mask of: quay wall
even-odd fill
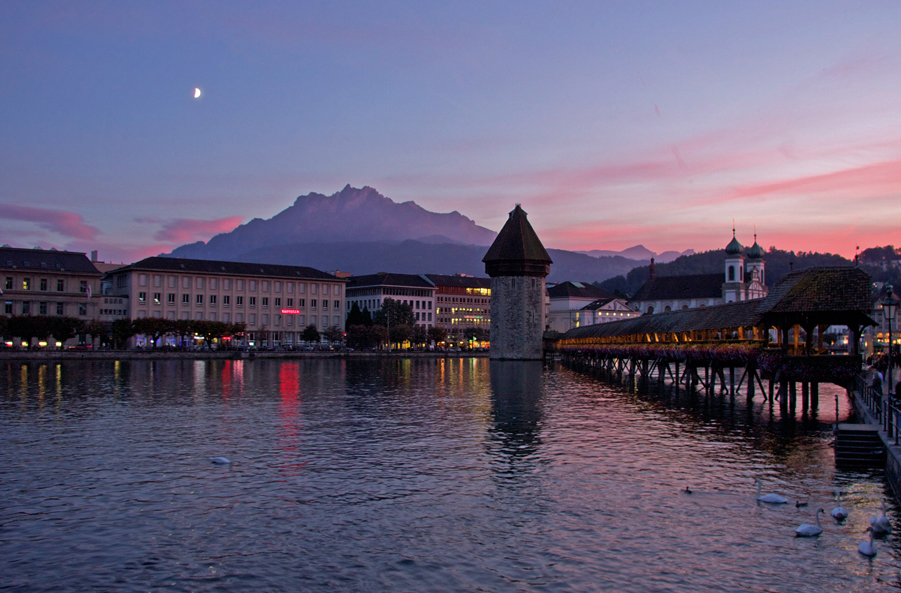
[[[265,351],[150,351],[130,350],[90,351],[24,351],[0,351],[0,361],[32,362],[82,360],[165,360],[174,359],[197,360],[243,360],[266,359],[362,359],[387,358],[488,358],[488,352],[408,352],[404,351],[348,352]]]
[[[879,427],[878,434],[884,445],[886,450],[886,457],[885,470],[886,480],[890,485],[894,495],[897,500],[901,500],[901,445],[895,445],[895,441],[894,437],[889,437],[882,424],[876,419],[864,403],[858,393],[855,391],[852,398],[853,404],[858,415],[861,419],[863,423]]]

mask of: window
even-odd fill
[[[183,294],[182,297],[182,304],[188,305],[190,302],[190,295],[188,294]]]
[[[79,292],[83,294],[86,294],[88,289],[87,281],[80,281],[79,284]]]
[[[223,289],[226,290],[231,290],[231,279],[224,279],[223,282]]]
[[[209,287],[214,290],[217,289],[218,283],[218,279],[216,278],[211,278],[210,280]]]
[[[215,306],[217,303],[217,295],[210,295],[209,300],[210,305],[211,305]]]
[[[269,323],[269,315],[267,314],[263,314],[262,317],[262,324],[264,325],[268,325]]]
[[[236,318],[235,316],[236,323],[242,323],[243,321],[243,313],[236,313]]]
[[[244,280],[237,280],[236,283],[236,289],[240,291],[243,290],[244,290]]]
[[[262,297],[262,306],[264,307],[268,307],[269,302],[268,304],[269,298],[267,297]]]
[[[185,289],[190,289],[191,287],[191,277],[183,277],[182,282],[182,288]]]
[[[230,305],[230,295],[223,295],[223,299],[222,301],[224,306],[226,306],[226,307]]]
[[[269,281],[262,281],[262,291],[264,292],[268,292],[269,290]]]
[[[22,287],[23,285],[23,290],[30,290],[31,283],[30,278],[24,278],[23,280]]]
[[[289,307],[289,308],[293,306],[293,298],[288,298],[287,301],[287,307]]]
[[[13,277],[6,276],[5,281],[4,289],[7,290],[12,290],[13,288]]]
[[[161,287],[163,278],[162,275],[154,275],[153,278],[153,286],[156,287]]]
[[[183,320],[188,320],[189,318],[189,313],[186,311],[184,311],[180,313],[180,319]]]
[[[311,299],[311,307],[315,309],[317,306],[317,300],[315,299]]]
[[[430,311],[428,314],[428,321],[431,322],[432,320],[432,314]]]
[[[63,316],[65,307],[64,308],[64,303],[60,302],[56,303],[56,314],[60,316]]]
[[[249,306],[254,307],[255,307],[256,303],[256,297],[254,296],[250,296],[249,299]]]
[[[243,305],[243,296],[237,296],[236,299],[236,306],[238,307],[242,307]]]
[[[78,315],[81,316],[86,316],[87,314],[87,305],[82,303],[83,304],[79,304],[79,311]]]
[[[298,318],[298,326],[302,326],[305,325],[305,316],[303,315],[299,315]]]
[[[318,286],[319,285],[313,284],[311,284],[311,294],[317,294]]]
[[[176,294],[174,293],[168,293],[167,298],[167,300],[168,304],[173,305],[176,303]]]
[[[278,297],[274,299],[274,306],[276,307],[280,307],[281,305],[281,298],[278,298]]]
[[[256,282],[255,280],[251,280],[250,282],[249,280],[249,290],[252,291],[256,291]]]
[[[340,302],[339,300],[335,300],[334,303],[334,309],[339,310],[340,308]]]
[[[41,280],[40,278],[40,290],[43,291],[47,291],[48,289],[48,281],[46,278],[42,278]]]
[[[223,314],[223,319],[221,320],[225,323],[230,323],[230,313],[227,312]]]
[[[139,303],[143,303],[142,304],[146,302],[146,292],[140,292],[139,291],[138,296]]]
[[[252,313],[248,315],[248,323],[251,325],[255,325],[256,323],[256,315]]]
[[[39,305],[39,315],[47,315],[47,303],[45,302],[40,302]]]
[[[323,285],[322,288],[322,294],[324,295],[328,295],[329,293],[329,286],[327,285]]]
[[[298,293],[300,294],[304,294],[306,286],[305,283],[300,283],[298,286]]]
[[[195,314],[195,320],[199,321],[203,320],[203,314],[202,312],[198,312],[196,313]]]
[[[326,310],[328,309],[328,305],[329,303],[327,299],[322,299],[322,307],[325,311]]]
[[[209,315],[209,320],[212,321],[216,321],[217,319],[216,314],[215,312],[211,312]]]
[[[294,283],[286,283],[286,290],[289,294],[293,294],[294,290]]]
[[[203,306],[203,296],[202,294],[198,294],[196,295],[195,296],[195,304],[199,306]]]
[[[138,278],[139,282],[138,281],[139,286],[146,286],[147,284],[147,275],[145,274],[139,274]]]
[[[157,319],[161,318],[161,311],[156,310],[152,312],[152,317]]]
[[[204,278],[200,277],[196,278],[195,283],[196,289],[203,289],[204,287]]]
[[[305,299],[298,299],[298,306],[302,308],[305,307]]]
[[[734,281],[735,279],[735,267],[730,265],[728,269],[728,280],[730,281]]]
[[[142,311],[144,310],[138,312],[137,318],[141,319],[146,318],[146,311]]]
[[[274,288],[275,292],[279,293],[281,292],[282,284],[282,283],[277,281],[277,282],[274,283]]]
[[[177,286],[177,278],[174,276],[168,276],[168,288],[176,288]]]
[[[174,321],[175,319],[175,312],[173,311],[168,311],[167,314],[167,320]]]
[[[334,287],[334,293],[337,297],[338,296],[341,294],[341,285],[337,285],[335,286]]]
[[[10,301],[6,301],[4,305],[4,313],[7,314],[12,315],[13,313],[13,303]]]
[[[154,304],[158,305],[161,304],[161,293],[153,293],[153,300]]]

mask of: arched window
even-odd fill
[[[739,267],[739,280],[743,282],[744,281],[743,274],[743,267]]]
[[[671,307],[668,305],[667,305],[664,310],[664,312],[669,312],[671,311]]]
[[[731,265],[730,265],[728,269],[728,281],[734,281],[735,279],[735,267]]]
[[[647,309],[647,314],[653,314],[654,310],[653,306],[649,306]]]

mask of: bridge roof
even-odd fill
[[[670,333],[768,325],[773,316],[790,319],[795,316],[822,317],[825,323],[868,323],[866,313],[870,311],[869,295],[870,277],[857,267],[840,268],[813,268],[789,274],[778,283],[766,298],[701,308],[646,315],[635,318],[572,329],[564,334],[563,339],[595,338],[660,333]],[[836,315],[848,321],[835,320]]]

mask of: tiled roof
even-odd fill
[[[486,263],[501,261],[523,261],[538,262],[548,264],[552,263],[551,259],[528,220],[526,214],[519,205],[516,205],[502,229],[484,257],[482,261]]]
[[[548,295],[551,299],[574,298],[609,299],[615,298],[614,294],[590,284],[584,283],[567,281],[547,288]]]
[[[336,281],[342,282],[346,281],[329,274],[309,267],[237,262],[228,262],[160,257],[150,257],[115,271],[139,270],[185,272],[189,273],[276,277]]]
[[[434,283],[438,287],[446,286],[447,287],[474,288],[490,288],[491,278],[486,278],[466,276],[450,275],[426,274],[426,277]]]
[[[842,268],[813,268],[789,274],[777,284],[766,298],[701,308],[660,313],[624,320],[572,329],[564,335],[563,339],[606,337],[660,333],[758,326],[765,323],[773,316],[819,314],[821,319],[836,314],[847,316],[848,322],[870,322],[866,316],[871,307],[869,293],[870,277],[858,268],[846,267]]]
[[[630,302],[639,301],[670,300],[700,298],[722,298],[722,289],[724,281],[724,275],[720,273],[676,276],[658,276],[647,281],[642,286],[630,300]]]
[[[611,302],[612,301],[616,300],[616,296],[612,298],[604,298],[596,300],[581,308],[581,310],[596,310]]]
[[[83,273],[97,275],[101,275],[84,253],[38,249],[27,249],[7,247],[0,247],[0,269],[33,270],[37,272],[45,270],[49,272]]]
[[[427,288],[434,288],[434,284],[427,278],[420,275],[392,273],[379,273],[359,276],[353,276],[349,278],[348,288],[356,288],[366,286],[397,286]]]

